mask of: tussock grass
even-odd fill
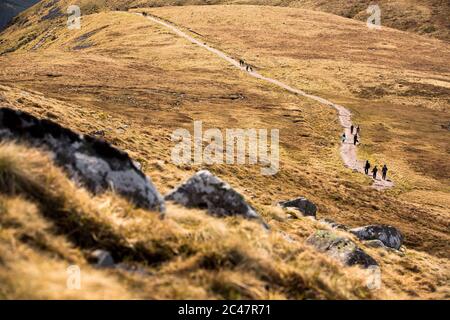
[[[75,297],[80,298],[103,297],[104,292],[83,291],[76,293],[57,295],[64,282],[64,265],[79,264],[88,271],[88,286],[103,288],[112,276],[116,287],[105,296],[116,298],[136,296],[144,298],[205,297],[254,299],[261,298],[323,299],[374,298],[378,296],[364,288],[361,280],[350,278],[345,270],[326,258],[319,256],[300,243],[291,244],[275,233],[268,233],[257,223],[236,218],[218,219],[198,210],[189,210],[170,205],[166,219],[160,219],[158,214],[133,208],[129,203],[113,194],[94,197],[70,182],[60,170],[52,165],[45,153],[15,144],[1,144],[0,149],[0,162],[2,166],[2,177],[7,177],[9,182],[2,181],[0,215],[1,230],[0,245],[2,263],[0,267],[0,281],[5,284],[0,294],[4,298],[28,297],[35,298]],[[105,271],[95,271],[87,265],[86,259],[90,251],[97,248],[110,250],[117,261],[129,266],[124,269]],[[6,253],[14,241],[20,244],[17,252]],[[137,273],[126,271],[133,265],[145,273]],[[155,277],[159,279],[157,283],[161,289],[154,284]],[[199,297],[190,291],[201,292]],[[330,267],[334,272],[325,272]],[[337,277],[341,284],[334,283]],[[14,280],[21,276],[22,281]]]

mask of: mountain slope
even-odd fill
[[[115,0],[81,0],[76,3],[82,8],[82,14],[88,14],[102,10],[126,10],[136,8],[190,5],[207,5],[226,4],[276,6],[311,9],[330,13],[349,18],[366,21],[369,15],[366,11],[373,2],[369,0],[354,0],[348,1],[332,0],[328,1],[310,0],[207,0],[129,0],[125,1]],[[376,3],[380,6],[381,11],[382,25],[401,30],[435,37],[446,41],[450,41],[450,23],[448,17],[450,13],[450,2],[443,0],[381,0]],[[10,19],[25,8],[30,6],[40,0],[15,1],[9,0],[2,6],[6,9],[4,16],[9,17],[5,21]],[[57,6],[65,8],[73,3],[63,0],[56,3],[52,0],[42,0],[41,7],[52,7]],[[36,15],[36,11],[30,14]],[[3,15],[0,15],[1,20]]]
[[[241,192],[270,225],[272,232],[267,234],[253,222],[235,218],[224,220],[207,216],[203,210],[187,210],[170,203],[166,220],[161,220],[150,212],[137,210],[114,194],[94,196],[74,186],[41,154],[33,154],[16,145],[0,150],[1,164],[16,164],[13,171],[19,177],[32,177],[34,184],[52,192],[48,200],[36,198],[17,188],[2,190],[2,211],[1,256],[7,267],[0,270],[2,297],[28,297],[39,289],[14,292],[14,288],[60,286],[64,267],[73,262],[79,263],[93,281],[97,273],[87,261],[91,250],[105,248],[138,271],[130,274],[128,270],[100,271],[101,281],[88,283],[89,287],[114,287],[106,297],[175,298],[448,298],[448,178],[445,158],[448,147],[447,132],[441,127],[447,119],[448,47],[444,42],[390,29],[377,33],[367,33],[363,23],[319,12],[289,8],[260,8],[252,6],[165,8],[148,11],[171,21],[200,40],[252,64],[260,72],[348,106],[363,129],[362,155],[377,163],[388,162],[396,188],[385,193],[371,189],[372,180],[354,173],[343,166],[339,153],[341,129],[334,110],[254,79],[164,28],[136,14],[103,10],[86,0],[81,30],[67,30],[63,16],[44,20],[51,9],[59,8],[63,13],[65,2],[59,7],[36,6],[36,16],[26,16],[25,28],[13,24],[0,38],[0,100],[2,104],[54,121],[77,132],[100,136],[128,153],[139,162],[161,192],[166,193],[197,171],[206,167]],[[203,120],[205,128],[280,128],[281,170],[275,177],[262,177],[258,166],[218,166],[176,165],[171,160],[171,133],[178,128],[192,129],[193,120]],[[329,229],[327,225],[281,211],[276,202],[304,195],[318,205],[318,219],[328,218],[352,227],[375,223],[393,224],[405,235],[406,250],[398,252],[361,246],[381,264],[383,279],[382,291],[368,291],[361,270],[345,268],[305,245],[305,239],[318,229]],[[53,199],[60,199],[54,212],[44,205]],[[83,293],[68,292],[67,297],[83,298]],[[49,260],[52,271],[42,278],[32,276],[49,270]],[[131,247],[138,253],[127,257]],[[36,221],[26,230],[28,220]]]
[[[41,0],[5,0],[0,3],[0,31],[17,15],[28,8],[29,8]]]
[[[184,5],[212,5],[219,4],[260,5],[291,7],[317,10],[330,13],[349,18],[366,21],[369,15],[366,11],[370,4],[376,4],[380,6],[382,18],[382,25],[405,31],[413,32],[424,35],[430,35],[437,38],[448,41],[450,40],[450,22],[448,18],[450,14],[450,2],[445,0],[380,0],[375,3],[370,0],[349,0],[351,1],[333,0],[324,1],[316,0],[207,0],[159,0],[141,1],[137,0],[130,3],[130,7],[137,6],[161,6]]]

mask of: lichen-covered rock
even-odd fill
[[[348,230],[353,234],[357,236],[361,240],[379,240],[387,247],[399,250],[403,242],[403,237],[399,230],[394,227],[386,225],[370,225],[368,226],[361,227]]]
[[[284,208],[290,208],[295,209],[301,212],[303,215],[316,217],[317,210],[317,206],[314,203],[303,197],[300,197],[292,200],[279,202],[279,205]]]
[[[374,259],[356,245],[352,240],[329,231],[321,230],[309,237],[306,241],[306,243],[315,247],[318,251],[322,252],[339,261],[345,265],[348,266],[358,265],[367,268],[371,266],[377,266],[378,264]]]
[[[259,214],[245,201],[244,197],[233,189],[226,183],[206,170],[197,173],[184,183],[168,194],[164,199],[175,202],[189,208],[196,208],[207,209],[210,214],[223,217],[239,215],[251,219],[256,219],[261,220]]]
[[[49,120],[41,120],[29,114],[7,108],[0,108],[0,140],[20,140],[31,146],[41,148],[51,152],[55,164],[63,168],[74,181],[96,194],[111,189],[140,207],[164,212],[165,208],[163,199],[150,180],[136,166],[127,154],[113,147],[106,142],[92,137],[80,135]]]

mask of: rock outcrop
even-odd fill
[[[323,252],[347,266],[358,265],[368,269],[371,266],[378,266],[378,263],[370,256],[356,245],[352,240],[329,231],[320,230],[309,237],[306,241],[306,243],[316,248],[319,252]]]
[[[302,213],[303,215],[316,217],[317,211],[317,207],[314,203],[303,197],[302,197],[297,198],[292,200],[279,202],[279,205],[284,208],[289,208],[294,209]]]
[[[165,199],[182,205],[189,208],[197,208],[206,209],[210,214],[221,217],[228,216],[242,216],[249,219],[257,219],[262,221],[258,213],[247,203],[242,195],[237,192],[226,183],[206,170],[204,170],[197,173],[181,185],[167,195]]]
[[[403,242],[403,237],[399,230],[394,227],[386,225],[371,225],[367,226],[356,228],[349,230],[349,232],[357,236],[361,240],[379,240],[387,247],[399,250]]]
[[[163,199],[150,180],[137,167],[127,154],[115,148],[106,142],[89,136],[80,135],[49,120],[41,120],[29,114],[6,108],[0,108],[0,141],[17,140],[26,143],[31,146],[41,148],[51,152],[55,164],[63,168],[72,179],[95,194],[111,189],[140,207],[157,211],[164,212],[165,208]]]

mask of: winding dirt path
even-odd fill
[[[227,55],[227,54],[204,43],[182,31],[173,24],[166,22],[159,18],[149,14],[146,18],[153,22],[163,26],[179,36],[186,39],[216,55],[220,58],[226,61],[238,69],[247,73],[255,78],[265,81],[295,94],[314,100],[322,104],[333,108],[337,110],[340,122],[346,133],[347,139],[341,146],[340,152],[345,166],[353,170],[364,174],[364,162],[357,159],[357,146],[354,145],[353,140],[353,136],[350,131],[351,123],[351,113],[349,110],[342,106],[320,97],[309,94],[301,90],[292,87],[275,79],[266,77],[253,70],[248,72],[246,69],[246,65],[241,66],[239,61]],[[373,187],[378,190],[382,190],[388,188],[393,187],[393,182],[389,180],[385,181],[377,178],[374,182]],[[137,13],[139,15],[143,14]]]

